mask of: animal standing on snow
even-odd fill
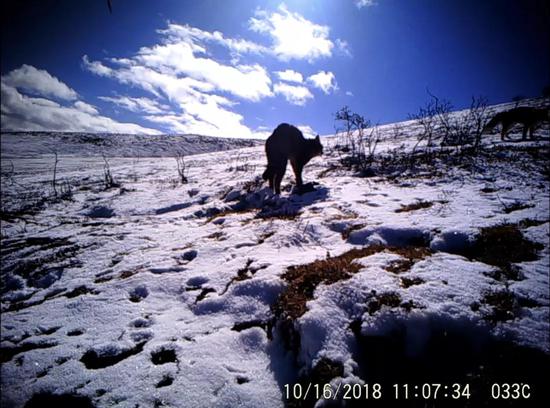
[[[266,141],[265,147],[267,159],[267,168],[263,174],[263,179],[269,181],[269,187],[274,189],[276,194],[280,194],[280,186],[285,173],[288,160],[290,160],[296,179],[296,185],[299,187],[303,185],[302,174],[303,167],[315,156],[322,155],[323,151],[319,136],[314,139],[306,139],[297,127],[284,123],[278,126]]]
[[[515,123],[520,123],[524,126],[523,131],[522,140],[526,140],[527,132],[529,129],[529,138],[533,140],[533,133],[536,126],[542,122],[550,122],[550,109],[546,108],[541,109],[530,107],[518,107],[510,110],[498,113],[484,126],[482,133],[490,130],[499,124],[502,124],[501,136],[501,140],[505,140],[508,132]]]

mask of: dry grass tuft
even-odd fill
[[[419,277],[415,277],[411,278],[407,277],[403,277],[402,279],[401,277],[401,286],[405,288],[407,288],[411,286],[417,285],[425,283],[425,280]]]
[[[205,222],[205,224],[209,223],[215,220],[216,219],[230,215],[237,214],[241,214],[251,212],[257,212],[258,210],[254,208],[234,209],[230,208],[221,211],[207,218]]]
[[[365,224],[352,224],[354,225],[350,225],[341,232],[341,235],[343,240],[347,240],[352,232],[363,228],[367,225]]]
[[[540,306],[539,303],[532,299],[519,296],[515,293],[507,289],[497,291],[489,291],[484,294],[480,302],[491,307],[491,312],[484,316],[484,319],[493,323],[515,319],[515,318],[520,316],[522,307],[526,307],[528,308]]]
[[[527,219],[522,220],[518,223],[518,227],[521,228],[527,228],[535,226],[539,226],[544,224],[550,222],[550,220],[549,219],[543,220],[539,220],[527,218]]]
[[[488,264],[500,267],[505,267],[512,263],[531,261],[538,260],[537,251],[543,248],[543,245],[531,241],[525,238],[516,224],[501,224],[499,225],[482,228],[474,244],[467,252],[466,256]]]
[[[401,208],[395,210],[396,213],[407,212],[413,211],[426,208],[429,208],[433,206],[434,202],[430,201],[427,201],[422,200],[406,205],[401,205]]]
[[[289,267],[286,273],[281,277],[290,283],[284,292],[280,295],[274,307],[274,316],[295,319],[306,313],[306,302],[313,298],[314,290],[320,283],[331,284],[341,280],[349,279],[351,275],[358,272],[362,266],[354,261],[359,258],[369,256],[382,251],[384,247],[380,245],[374,245],[360,249],[353,249],[335,257],[330,257],[307,264]]]
[[[372,315],[378,311],[384,306],[387,306],[392,308],[400,306],[402,300],[400,295],[396,292],[386,292],[379,294],[375,295],[374,298],[369,301],[367,305],[367,310],[370,315]]]
[[[362,265],[354,261],[380,252],[387,251],[401,255],[411,262],[423,259],[431,254],[430,250],[424,247],[395,247],[383,245],[372,245],[364,248],[355,248],[340,255],[319,260],[307,264],[289,267],[282,278],[289,283],[288,287],[281,293],[273,308],[274,315],[278,318],[285,318],[295,319],[306,313],[306,302],[313,298],[314,291],[319,284],[332,284],[338,281],[348,279],[354,274],[360,271]]]
[[[406,259],[399,259],[391,262],[386,268],[387,271],[397,274],[409,271],[416,262],[423,259],[431,255],[431,251],[427,248],[423,246],[409,246],[407,247],[393,248],[392,252],[396,253],[400,255]]]

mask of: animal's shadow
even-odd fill
[[[288,196],[274,195],[269,199],[265,200],[256,217],[261,218],[271,218],[276,217],[289,218],[293,218],[298,215],[301,209],[314,203],[320,201],[325,200],[328,196],[329,189],[315,182],[311,182],[300,186],[295,186]]]
[[[256,216],[258,218],[286,218],[291,219],[297,216],[301,209],[316,202],[324,200],[328,197],[329,189],[314,182],[310,182],[299,187],[295,186],[291,191],[289,195],[284,195],[274,194],[272,190],[266,187],[258,190],[248,192],[240,196],[238,202],[231,206],[233,211],[243,211],[249,209],[260,209]]]

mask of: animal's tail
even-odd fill
[[[268,166],[264,172],[262,176],[263,180],[268,180],[272,177],[273,173],[273,169]]]

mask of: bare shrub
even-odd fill
[[[58,189],[57,170],[57,166],[59,162],[59,158],[57,152],[58,151],[54,151],[54,163],[52,181],[53,193],[54,199],[68,200],[72,200],[73,196],[73,186],[69,181],[65,180],[59,185],[59,191]]]
[[[180,151],[176,152],[176,153],[174,157],[176,161],[177,165],[177,170],[179,178],[179,180],[182,184],[186,184],[188,183],[188,179],[186,175],[186,169],[187,171],[184,154]]]
[[[423,107],[420,107],[417,113],[408,115],[410,120],[416,120],[421,127],[421,132],[417,134],[417,141],[412,150],[410,158],[410,162],[411,168],[414,164],[417,149],[421,143],[425,143],[425,147],[423,157],[429,160],[432,160],[432,149],[435,145],[434,141],[438,138],[437,131],[440,122],[447,122],[449,121],[448,117],[452,106],[448,101],[440,100],[428,91],[431,98]]]
[[[255,165],[251,165],[249,162],[249,157],[241,151],[237,151],[237,154],[235,158],[235,164],[231,166],[230,165],[229,171],[240,172],[254,172],[255,168]]]
[[[72,200],[73,196],[73,186],[69,181],[65,180],[61,185],[60,183],[60,193],[58,197],[63,200]]]
[[[54,196],[57,197],[58,195],[56,185],[57,165],[59,161],[57,151],[54,151],[54,158],[55,156],[53,172],[52,185],[54,193]]]
[[[132,159],[132,171],[130,176],[133,181],[136,182],[138,181],[138,177],[136,169],[136,165],[139,164],[140,160],[140,155],[138,154],[139,155],[133,158]]]
[[[442,133],[441,146],[454,146],[461,149],[467,145],[471,145],[476,149],[480,146],[481,138],[481,134],[488,117],[487,110],[487,99],[483,97],[472,97],[469,109],[459,114],[455,114],[451,115],[450,112],[438,113],[439,126]],[[453,107],[447,101],[449,108]]]
[[[441,148],[449,146],[454,147],[462,153],[476,154],[481,144],[481,134],[488,117],[487,106],[487,99],[483,97],[472,97],[469,109],[459,112],[453,112],[453,106],[450,101],[438,97],[427,90],[430,100],[414,114],[409,114],[409,119],[417,121],[421,128],[420,132],[417,136],[417,141],[412,150],[410,157],[411,168],[418,159],[422,159],[426,162],[431,163],[435,157],[435,148],[441,155],[446,152]],[[417,154],[417,150],[421,144],[424,144],[422,153]]]
[[[392,135],[393,139],[397,141],[403,134],[401,125],[400,125],[397,123],[395,123],[392,128]]]
[[[339,124],[335,126],[336,134],[340,136],[340,140],[336,148],[340,153],[349,153],[348,156],[340,158],[341,163],[350,167],[354,167],[363,170],[367,169],[371,165],[377,145],[380,139],[379,131],[377,126],[371,128],[371,122],[360,115],[351,111],[349,107],[345,106],[335,113],[335,121]]]
[[[111,172],[109,163],[105,155],[103,153],[102,155],[104,162],[104,185],[106,190],[112,188],[118,187],[121,185],[118,183],[116,183],[113,177]]]
[[[5,170],[6,169],[2,169],[1,175],[2,179],[2,182],[5,183],[10,186],[16,185],[18,184],[15,178],[15,168],[14,164],[12,160],[10,160],[9,163],[9,169]]]
[[[478,148],[481,143],[481,137],[483,129],[485,125],[489,118],[489,114],[487,109],[488,103],[487,98],[480,96],[476,97],[472,96],[472,99],[468,116],[468,122],[470,126],[470,130],[474,136],[474,148]]]

